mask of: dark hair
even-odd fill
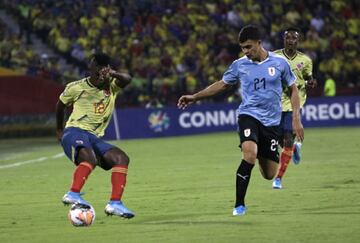
[[[104,67],[108,65],[110,65],[110,57],[106,54],[98,52],[92,55],[92,57],[98,66]]]
[[[296,32],[300,35],[301,34],[301,30],[299,28],[295,27],[290,27],[286,29],[285,28],[284,34],[286,34],[288,32]]]
[[[262,38],[261,32],[259,28],[260,27],[258,27],[254,25],[247,25],[242,28],[239,33],[238,40],[240,43],[244,42],[248,40],[261,40]]]

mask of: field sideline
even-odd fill
[[[0,242],[194,242],[343,242],[358,242],[360,238],[360,127],[329,129],[306,129],[303,150],[303,161],[297,166],[291,163],[284,178],[282,190],[272,190],[270,181],[264,180],[261,176],[257,165],[254,169],[246,200],[248,211],[246,215],[241,217],[232,217],[232,212],[234,197],[235,172],[241,158],[241,151],[237,148],[238,138],[235,132],[171,138],[121,141],[113,141],[127,152],[131,160],[127,185],[124,197],[125,204],[137,214],[133,220],[125,220],[115,217],[108,217],[102,212],[110,194],[110,173],[97,168],[90,177],[86,186],[84,198],[93,204],[97,214],[94,225],[88,228],[74,228],[66,219],[68,208],[61,205],[60,199],[68,188],[74,166],[66,157],[59,155],[62,151],[54,138],[25,139],[17,140],[0,140]]]

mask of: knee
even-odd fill
[[[115,155],[113,159],[114,164],[117,165],[129,165],[130,161],[129,156],[128,158],[127,154],[123,153],[118,153],[120,154]]]
[[[255,164],[257,157],[257,145],[255,142],[251,141],[245,141],[241,146],[243,154],[243,159],[250,163]]]
[[[78,154],[76,160],[77,163],[86,162],[92,165],[94,169],[96,167],[97,163],[98,162],[95,154],[91,149],[85,148],[80,148],[78,152]]]
[[[276,175],[276,173],[272,173],[266,172],[268,173],[262,173],[263,178],[267,180],[272,180]]]
[[[253,163],[254,164],[257,158],[257,157],[256,153],[252,152],[247,151],[249,152],[244,152],[243,155],[243,159],[248,162],[251,163]]]

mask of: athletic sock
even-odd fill
[[[285,147],[282,152],[280,158],[280,168],[277,177],[281,179],[285,173],[288,165],[292,157],[293,150],[294,149]]]
[[[246,192],[250,179],[252,169],[255,165],[251,164],[244,160],[242,160],[238,168],[236,176],[236,200],[235,207],[237,207],[241,205],[245,206],[245,205],[244,201]]]
[[[112,188],[111,201],[120,201],[122,197],[123,192],[126,184],[126,180],[128,168],[128,165],[115,165],[112,169],[112,177],[111,175]]]
[[[94,168],[93,165],[88,162],[84,161],[85,162],[82,162],[78,165],[73,174],[73,179],[70,191],[79,193],[84,185],[88,177]]]

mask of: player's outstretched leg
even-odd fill
[[[125,206],[121,201],[109,201],[105,208],[105,213],[108,215],[114,215],[129,219],[134,217],[135,215],[136,214],[127,208]]]
[[[120,152],[122,153],[118,153],[119,156],[117,160],[123,164],[117,164],[112,167],[112,174],[111,178],[112,186],[112,191],[111,198],[109,202],[105,208],[105,213],[108,215],[114,215],[129,219],[135,216],[135,213],[125,207],[121,200],[126,184],[126,178],[127,176],[129,160],[125,153]],[[116,161],[116,157],[112,160]],[[115,152],[120,151],[116,149]]]
[[[71,186],[70,191],[65,194],[62,199],[62,202],[66,205],[77,203],[81,204],[90,205],[90,204],[81,197],[81,193],[80,192],[86,181],[88,177],[92,171],[94,167],[93,165],[85,161],[79,164],[76,168],[73,175],[73,181]]]
[[[293,154],[292,159],[294,163],[295,164],[299,164],[301,160],[301,148],[302,144],[299,142],[295,142],[293,146]]]
[[[248,185],[250,180],[251,172],[254,166],[255,165],[251,164],[244,160],[242,160],[236,174],[236,199],[235,206],[233,210],[233,215],[236,216],[244,215],[246,213],[246,209],[244,201]]]
[[[273,189],[280,189],[282,188],[282,184],[281,182],[282,178],[286,171],[288,165],[291,159],[292,155],[292,148],[289,148],[285,147],[282,152],[280,158],[280,168],[278,174],[276,178],[273,182],[272,185]]]

